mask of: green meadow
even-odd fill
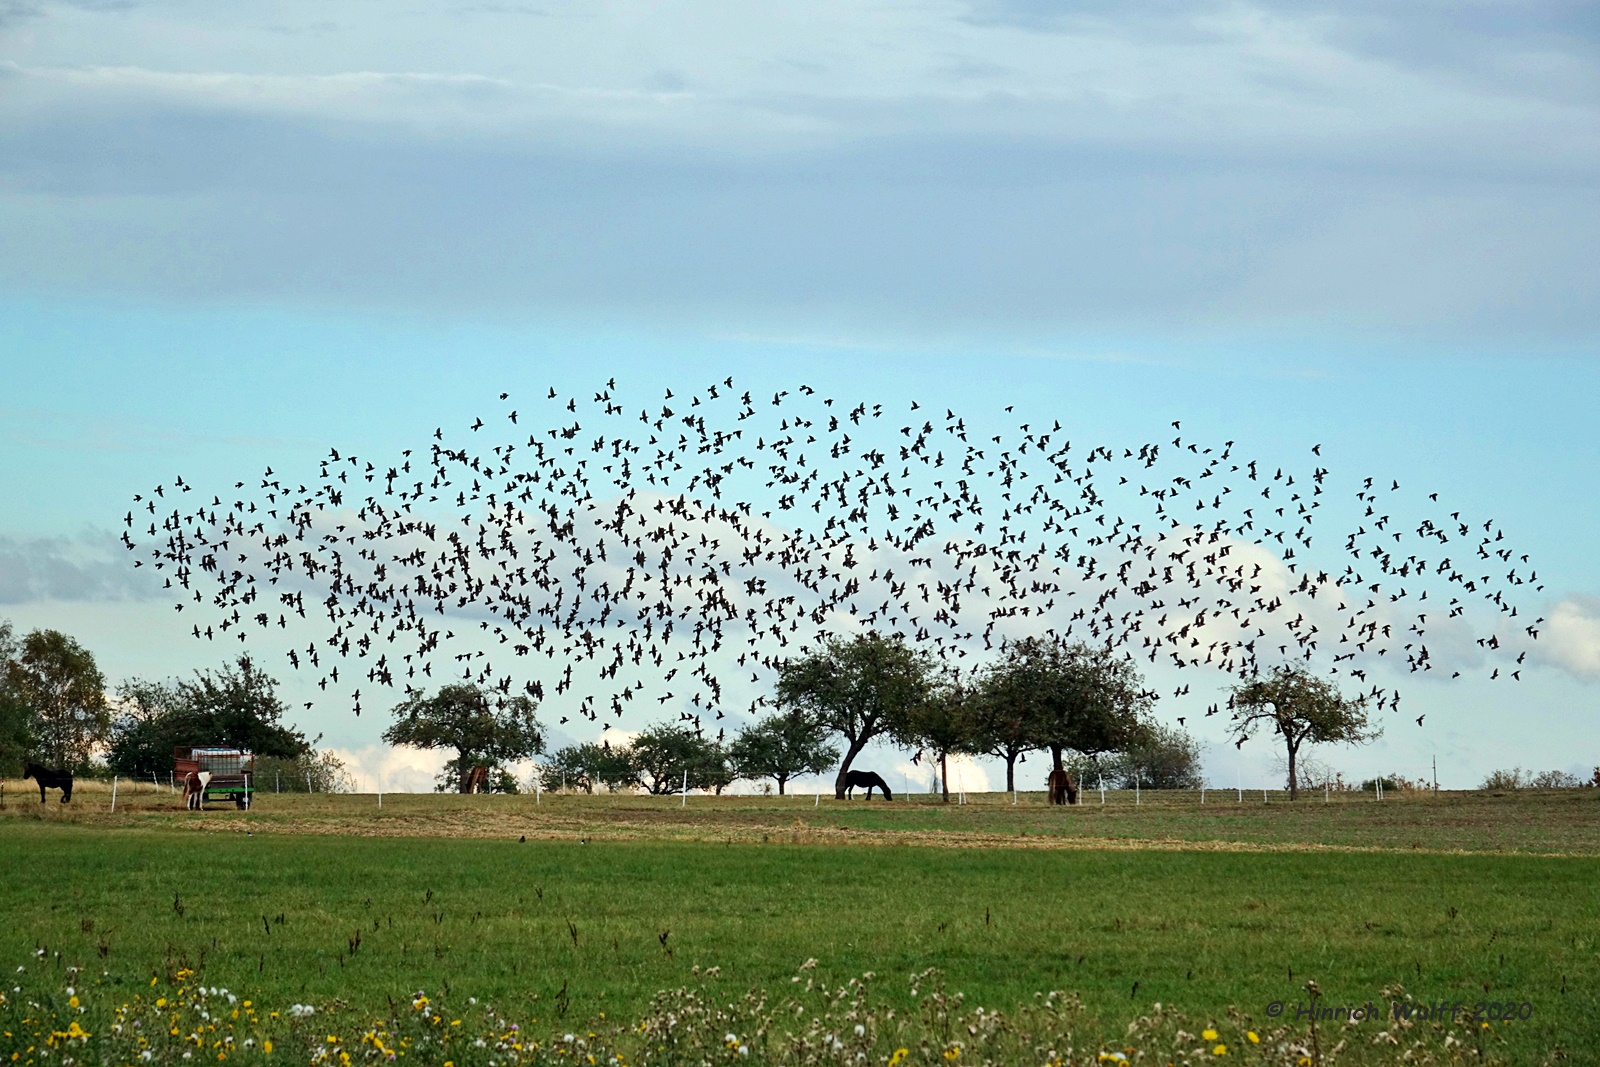
[[[698,983],[734,993],[755,986],[781,993],[806,960],[834,983],[871,971],[884,1001],[912,1004],[908,976],[933,966],[970,1004],[1008,1010],[1049,989],[1077,992],[1090,1022],[1110,1036],[1157,1001],[1202,1018],[1234,1008],[1265,1023],[1268,1004],[1304,1002],[1312,979],[1327,1003],[1363,1003],[1398,985],[1419,1000],[1531,1002],[1532,1018],[1507,1030],[1513,1051],[1535,1063],[1554,1047],[1582,1056],[1600,1037],[1600,866],[1588,793],[1421,799],[1377,803],[1197,804],[1162,797],[1066,812],[991,796],[964,807],[815,803],[814,798],[613,798],[387,797],[380,824],[374,797],[263,797],[255,812],[180,813],[158,793],[124,800],[113,816],[90,791],[66,811],[10,802],[0,824],[0,960],[37,974],[75,965],[132,988],[183,969],[269,1004],[341,1002],[379,1007],[421,989],[477,998],[546,1021],[633,1017],[658,990]],[[496,833],[479,837],[458,829],[477,816]]]

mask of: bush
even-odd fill
[[[1506,791],[1515,790],[1525,787],[1528,783],[1528,775],[1518,766],[1509,770],[1496,770],[1486,777],[1480,788],[1487,791]]]
[[[354,783],[343,763],[331,750],[316,751],[312,750],[291,758],[269,757],[258,757],[256,761],[255,788],[262,793],[271,792],[298,793],[312,792],[325,793],[346,793],[354,791]]]
[[[1204,784],[1200,769],[1200,749],[1198,743],[1183,730],[1158,725],[1152,728],[1140,743],[1101,759],[1100,770],[1108,780],[1115,782],[1115,788],[1134,789],[1136,780],[1145,789],[1198,789]]]
[[[1581,788],[1584,784],[1579,778],[1566,772],[1555,770],[1550,770],[1539,774],[1532,777],[1527,784],[1528,788],[1541,789],[1560,789]]]

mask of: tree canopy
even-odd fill
[[[391,709],[394,722],[382,735],[386,743],[424,749],[449,749],[456,753],[441,773],[436,784],[441,791],[451,789],[476,765],[488,766],[492,777],[507,762],[527,759],[544,751],[543,730],[536,716],[537,705],[525,696],[501,697],[468,683],[443,686],[433,697],[417,691]]]
[[[0,775],[11,775],[20,773],[33,748],[32,713],[13,684],[11,666],[20,650],[10,621],[0,621]]]
[[[638,734],[629,745],[628,753],[637,783],[656,795],[675,793],[687,782],[689,788],[714,790],[719,793],[732,779],[726,755],[719,744],[688,726],[679,724],[658,724]]]
[[[282,723],[287,707],[276,692],[277,682],[244,653],[234,662],[215,670],[197,671],[193,679],[165,683],[131,680],[118,687],[108,763],[114,771],[142,775],[171,769],[174,748],[181,746],[212,746],[244,748],[264,758],[294,761],[311,750],[304,734]]]
[[[1301,747],[1307,743],[1363,743],[1378,737],[1382,730],[1370,723],[1366,698],[1346,699],[1331,680],[1316,676],[1301,667],[1285,665],[1253,677],[1235,687],[1230,696],[1231,724],[1241,744],[1266,724],[1283,739],[1288,760],[1288,785],[1291,801],[1299,796],[1296,765]]]
[[[788,781],[798,775],[825,773],[839,757],[838,749],[827,744],[828,729],[802,710],[772,715],[746,727],[728,747],[729,760],[737,776],[749,779],[771,778],[776,781],[779,795],[784,795]]]
[[[7,665],[7,687],[16,701],[20,702],[31,722],[34,751],[41,762],[78,771],[88,765],[96,750],[104,743],[110,730],[111,716],[105,696],[105,680],[91,653],[74,639],[55,630],[36,630],[27,635]]]
[[[927,699],[933,688],[933,663],[927,655],[906,645],[903,639],[870,632],[850,638],[830,637],[821,649],[806,656],[784,662],[779,669],[775,695],[780,706],[805,712],[821,725],[845,738],[847,747],[835,781],[836,797],[845,797],[845,777],[854,759],[873,738],[892,732],[903,723],[909,712]]]
[[[1062,754],[1068,750],[1089,758],[1130,747],[1140,739],[1155,696],[1145,687],[1136,665],[1129,657],[1102,646],[1066,642],[1055,635],[1028,638],[1010,644],[1002,658],[985,674],[985,699],[999,701],[1011,709],[1005,714],[1020,717],[1032,747],[1050,749],[1054,769],[1063,769]]]
[[[908,708],[894,728],[894,739],[903,746],[931,754],[938,768],[943,801],[949,803],[948,757],[953,753],[977,752],[978,726],[973,691],[955,678],[946,678],[934,687],[924,700]]]
[[[602,785],[613,791],[632,785],[634,781],[634,770],[626,744],[614,746],[605,741],[567,746],[559,750],[543,763],[539,771],[544,787],[548,789],[562,785],[579,787],[589,794]]]

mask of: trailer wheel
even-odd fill
[[[245,810],[247,806],[246,798],[244,794],[235,794],[234,799],[237,809],[241,810]]]

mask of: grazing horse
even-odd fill
[[[479,765],[471,768],[463,777],[458,791],[463,794],[472,794],[488,792],[488,767]]]
[[[62,770],[51,770],[35,763],[28,762],[25,769],[24,779],[31,778],[37,781],[40,792],[41,804],[45,804],[45,792],[48,787],[62,790],[60,802],[66,805],[70,800],[73,788],[73,776],[70,772]]]
[[[870,801],[873,789],[881,789],[885,799],[890,801],[894,800],[887,784],[877,773],[869,771],[852,771],[846,773],[846,796],[851,797],[854,788],[861,787],[866,788],[866,799]]]
[[[1076,804],[1078,791],[1066,771],[1058,768],[1051,771],[1047,780],[1048,802],[1053,805],[1061,805]]]

